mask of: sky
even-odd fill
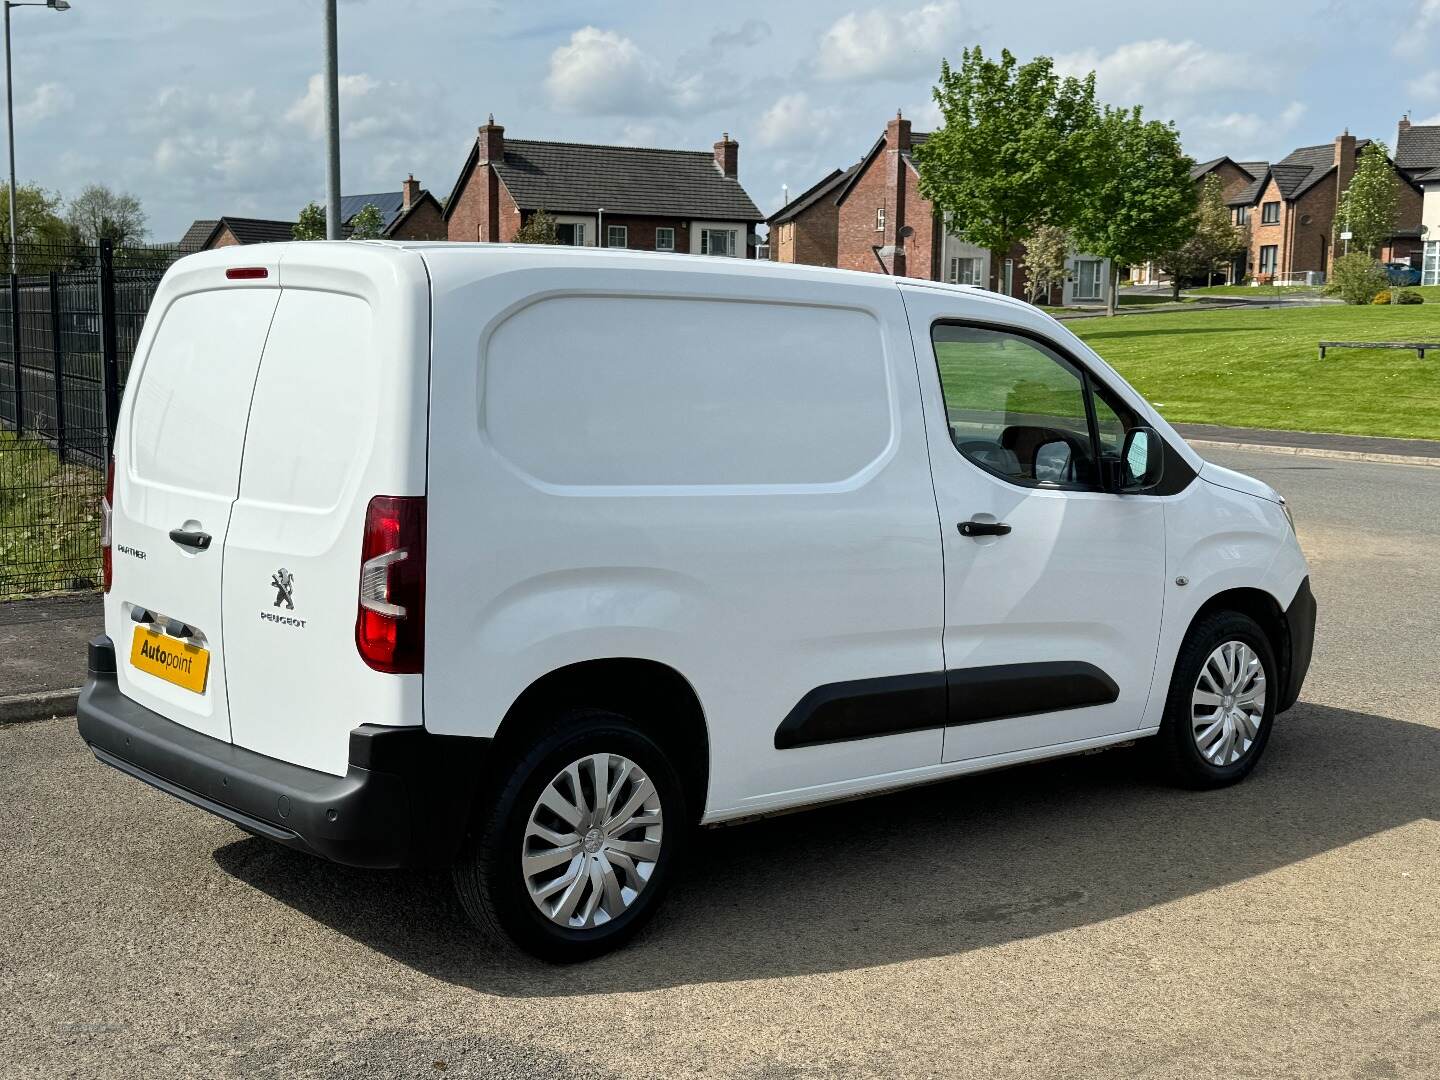
[[[529,0],[340,0],[342,188],[347,195],[395,190],[410,172],[439,197],[448,194],[481,122],[492,112],[510,137],[706,149],[726,131],[740,142],[740,181],[764,212],[863,155],[898,108],[922,131],[940,122],[930,94],[942,60],[978,43],[990,54],[1005,46],[1022,59],[1048,54],[1066,72],[1096,71],[1100,98],[1175,122],[1192,157],[1276,160],[1297,146],[1331,141],[1344,130],[1393,144],[1400,115],[1440,124],[1440,0],[1158,3],[937,0],[793,0],[789,3]],[[305,202],[324,200],[320,0],[73,0],[69,12],[20,7],[13,12],[17,174],[68,197],[94,181],[138,195],[148,214],[151,240],[175,241],[194,218],[234,215],[293,219]]]

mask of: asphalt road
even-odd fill
[[[709,833],[658,920],[626,951],[576,969],[495,960],[475,941],[440,876],[365,873],[329,866],[247,835],[95,763],[66,720],[0,729],[0,1073],[7,1076],[844,1077],[1440,1077],[1440,514],[1440,469],[1224,453],[1217,460],[1265,477],[1292,499],[1322,614],[1315,663],[1300,705],[1280,721],[1261,768],[1241,787],[1198,795],[1154,786],[1125,751],[1037,766]]]

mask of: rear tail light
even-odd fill
[[[362,545],[356,639],[361,658],[373,669],[391,673],[420,673],[423,668],[424,636],[425,526],[426,506],[424,497],[376,496],[368,504]]]
[[[101,502],[101,548],[103,589],[107,594],[111,589],[113,577],[112,545],[113,541],[112,532],[115,474],[115,462],[112,456],[107,463],[105,494]]]

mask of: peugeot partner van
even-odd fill
[[[1110,366],[1061,325],[1029,305],[980,290],[870,274],[723,259],[555,247],[319,242],[224,249],[184,258],[167,273],[149,312],[121,409],[106,502],[105,635],[92,643],[78,729],[99,760],[266,839],[364,868],[449,865],[467,913],[497,938],[556,961],[589,957],[623,942],[655,911],[695,828],[1143,739],[1177,783],[1210,789],[1245,778],[1263,754],[1275,716],[1294,704],[1310,660],[1316,606],[1285,502],[1266,484],[1206,462]]]

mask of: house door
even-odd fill
[[[1074,299],[1078,301],[1087,300],[1091,301],[1100,299],[1101,293],[1100,287],[1101,281],[1101,264],[1099,260],[1089,260],[1083,259],[1076,262],[1076,279],[1074,295]]]

